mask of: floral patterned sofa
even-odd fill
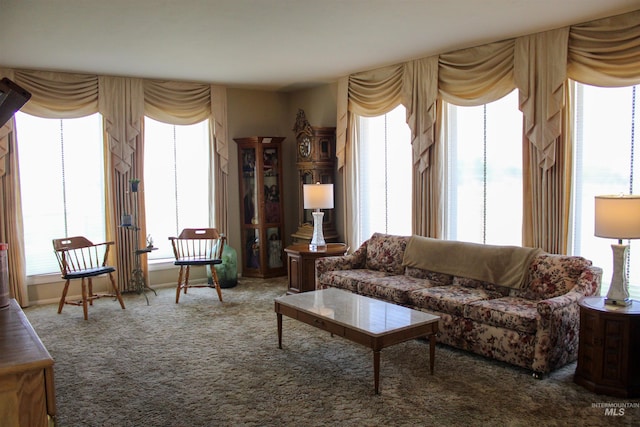
[[[419,269],[422,254],[411,243],[415,238],[443,242],[416,236],[396,236],[376,233],[353,253],[345,256],[319,258],[316,262],[316,289],[336,287],[432,313],[441,316],[439,342],[528,369],[537,377],[577,360],[579,329],[579,308],[577,303],[582,296],[599,294],[602,271],[588,260],[578,256],[553,255],[535,249],[527,253],[525,258],[509,260],[506,267],[502,261],[510,256],[499,252],[495,260],[479,260],[491,276],[495,270],[510,270],[509,274],[521,274],[522,283],[508,287],[492,283],[503,279],[499,274],[497,279],[489,281],[447,273],[452,268],[472,263],[472,252],[485,252],[487,248],[502,250],[514,248],[456,242],[460,247],[435,246],[430,256],[425,250],[423,260],[439,252],[442,268]],[[412,248],[414,262],[407,261],[408,245]]]

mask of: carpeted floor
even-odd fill
[[[158,297],[148,292],[149,306],[142,295],[125,294],[126,311],[114,301],[101,298],[89,310],[89,321],[83,321],[81,307],[68,306],[58,315],[56,305],[34,306],[24,310],[54,360],[59,427],[194,426],[460,426],[640,425],[640,399],[627,400],[594,394],[573,383],[574,363],[541,380],[534,380],[527,371],[440,345],[436,348],[435,375],[428,374],[428,343],[417,339],[381,351],[381,394],[374,395],[371,350],[285,317],[283,329],[283,349],[277,349],[276,317],[272,300],[286,292],[285,278],[266,280],[241,278],[237,287],[223,290],[224,303],[219,302],[213,289],[192,289],[176,306],[174,288],[158,289]],[[621,416],[607,416],[598,403],[630,403]]]

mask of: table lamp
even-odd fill
[[[306,209],[315,209],[312,213],[314,222],[314,227],[312,239],[309,245],[309,251],[326,250],[326,244],[323,233],[323,219],[324,213],[320,209],[331,209],[334,207],[333,194],[333,184],[320,184],[319,182],[315,184],[303,184],[303,207]]]
[[[612,244],[613,256],[613,273],[610,287],[604,304],[626,306],[632,302],[629,298],[627,274],[628,250],[629,246],[622,244],[623,239],[635,239],[640,238],[640,195],[604,195],[595,197],[595,236],[606,238],[618,239],[618,244]]]

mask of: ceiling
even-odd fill
[[[246,88],[287,91],[333,81],[343,75],[440,53],[546,30],[640,9],[640,0],[195,0],[0,0],[0,66],[205,82]]]

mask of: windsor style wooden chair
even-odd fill
[[[58,313],[62,311],[64,304],[83,306],[84,319],[88,320],[88,305],[93,305],[93,300],[103,297],[112,297],[117,299],[123,309],[126,308],[113,276],[115,268],[107,265],[107,259],[110,248],[115,242],[93,243],[85,237],[77,236],[57,239],[53,239],[53,245],[61,273],[65,283],[59,304]],[[92,278],[107,274],[113,293],[94,293]],[[81,279],[81,299],[66,299],[70,283],[74,279]]]
[[[178,237],[169,237],[175,257],[175,265],[180,267],[176,292],[176,304],[179,303],[180,295],[182,290],[186,295],[188,288],[197,288],[208,287],[215,288],[218,295],[219,300],[223,301],[220,285],[215,267],[215,265],[222,263],[222,253],[226,238],[214,228],[200,228],[198,229],[184,228]],[[210,265],[213,284],[190,283],[189,278],[190,268],[193,266],[205,266]]]

